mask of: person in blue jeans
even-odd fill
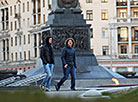
[[[61,59],[62,59],[63,68],[64,76],[60,81],[61,82],[58,82],[55,86],[56,90],[58,91],[63,83],[68,79],[70,73],[71,77],[71,90],[74,91],[75,91],[75,85],[76,71],[77,67],[76,64],[75,49],[72,47],[76,44],[75,43],[74,39],[70,38],[68,38],[65,43],[66,46],[63,48],[62,53]]]
[[[41,51],[40,56],[42,60],[43,64],[44,72],[48,74],[47,75],[43,80],[40,86],[41,90],[50,91],[50,86],[52,78],[52,76],[54,65],[54,57],[52,43],[52,37],[48,36],[45,40],[45,42],[43,46],[41,47]],[[46,83],[46,87],[45,85]]]

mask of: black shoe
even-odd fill
[[[56,92],[57,91],[59,91],[59,89],[58,85],[55,85]]]
[[[45,86],[41,84],[40,86],[40,90],[43,91],[44,91],[45,87]]]
[[[76,89],[74,88],[72,88],[71,91],[76,91]]]

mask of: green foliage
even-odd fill
[[[136,89],[136,90],[125,93],[121,92],[122,93],[117,93],[109,94],[109,95],[111,98],[112,99],[97,99],[96,102],[138,102],[138,89]],[[108,95],[108,94],[109,93],[105,93],[105,95]]]
[[[0,102],[138,102],[138,89],[136,89],[136,90],[125,93],[119,93],[119,94],[116,98],[116,96],[113,92],[113,94],[108,93],[104,93],[102,94],[107,95],[111,96],[111,99],[102,99],[90,100],[92,99],[88,100],[86,98],[86,100],[75,98],[61,98],[57,96],[52,98],[45,95],[46,94],[38,90],[34,89],[24,89],[26,90],[10,91],[4,90],[6,91],[0,91]]]
[[[84,100],[76,98],[67,98],[69,99],[65,98],[61,98],[57,96],[53,98],[51,98],[45,95],[46,94],[38,90],[34,90],[26,89],[25,90],[13,91],[0,91],[0,102],[85,102]]]

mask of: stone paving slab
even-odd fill
[[[49,92],[45,92],[45,94],[51,97],[55,97],[57,96],[63,98],[77,98],[75,97],[79,98],[88,99],[105,98],[111,98],[108,96],[103,96],[102,93],[105,92],[111,93],[116,92],[118,92],[124,90],[128,90],[134,88],[136,88],[136,86],[130,86],[128,87],[104,87],[98,88],[100,87],[95,88],[97,87],[90,88],[86,88],[82,89],[84,88],[77,89],[77,91],[70,91],[70,90],[65,88],[61,88],[61,90],[59,91],[55,91],[55,89],[51,89],[53,90]]]
[[[113,79],[77,79],[76,82],[76,88],[85,88],[100,87],[102,85],[116,84],[111,80]],[[118,79],[120,84],[138,84],[138,78],[134,79]],[[65,88],[70,88],[71,82],[70,78],[69,80],[65,81],[65,82],[62,87]],[[55,82],[59,82],[59,80],[54,80]]]
[[[77,97],[81,94],[85,92],[86,91],[65,91],[61,90],[63,91],[57,91],[45,92],[45,94],[51,97],[57,97],[55,96],[66,98],[72,97],[70,98]]]

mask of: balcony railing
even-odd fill
[[[128,59],[129,58],[127,54],[121,54],[117,57],[119,57],[119,59]]]
[[[127,2],[117,2],[117,6],[127,6]]]
[[[118,40],[120,42],[128,41],[128,37],[119,37]]]
[[[138,17],[131,17],[131,21],[134,22],[138,22]]]
[[[117,22],[124,23],[122,22],[127,22],[127,18],[117,18]]]
[[[138,1],[131,1],[130,4],[133,5],[138,5]]]
[[[138,54],[134,54],[133,53],[132,58],[137,59],[138,58]]]

